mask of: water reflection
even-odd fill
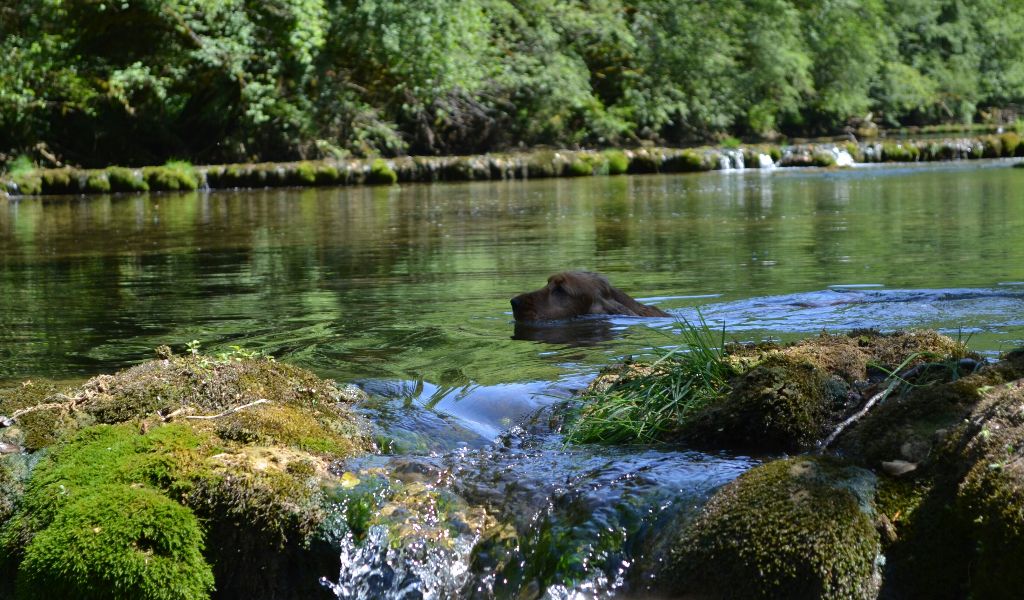
[[[613,327],[612,321],[602,317],[590,318],[583,317],[562,322],[540,323],[515,322],[512,339],[532,341],[571,347],[580,346],[590,346],[609,341],[623,333],[625,327]]]
[[[568,371],[592,369],[612,358],[659,344],[647,324],[592,324],[568,331],[516,331],[507,315],[507,299],[559,270],[586,269],[604,273],[630,295],[671,297],[664,309],[687,309],[705,302],[684,296],[718,294],[724,302],[822,290],[835,283],[867,281],[898,289],[991,288],[1000,282],[1024,280],[1024,202],[1019,194],[1024,171],[976,163],[823,171],[597,178],[381,188],[285,190],[21,200],[0,206],[0,379],[86,375],[122,367],[149,357],[153,348],[166,342],[181,348],[193,338],[212,351],[234,344],[258,348],[339,379],[382,378],[439,380],[456,363],[470,380],[485,384],[555,379]],[[993,351],[1024,339],[1017,325],[995,328],[968,318],[979,333],[971,341]],[[929,323],[955,331],[960,313]],[[886,313],[864,314],[882,328],[888,327]],[[523,340],[546,341],[542,349]]]

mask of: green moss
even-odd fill
[[[143,177],[150,190],[160,191],[196,190],[199,185],[197,174],[191,164],[183,161],[170,161],[163,166],[143,168]]]
[[[733,381],[729,394],[691,417],[683,426],[682,436],[702,446],[726,446],[764,450],[796,451],[810,449],[827,434],[832,415],[831,410],[834,399],[827,394],[828,375],[809,360],[777,353],[768,357]]]
[[[835,166],[836,162],[835,156],[831,152],[823,150],[815,150],[811,156],[812,165],[819,167],[831,167]]]
[[[26,599],[79,598],[84,600],[117,597],[145,599],[205,599],[213,589],[213,572],[203,557],[203,535],[196,517],[187,509],[153,490],[122,485],[92,487],[87,494],[77,497],[62,508],[48,527],[35,536],[26,549],[17,582],[19,596]]]
[[[321,163],[316,165],[314,177],[315,184],[324,186],[337,185],[345,182],[342,175],[336,166]]]
[[[882,160],[885,162],[913,162],[918,160],[920,152],[917,147],[909,143],[902,144],[894,143],[885,143],[882,148]]]
[[[370,164],[369,171],[366,176],[366,183],[373,185],[394,185],[398,181],[397,174],[390,167],[385,160],[377,158]]]
[[[217,420],[215,432],[223,439],[266,445],[284,446],[321,455],[347,456],[361,452],[365,447],[355,426],[339,423],[328,419],[318,420],[316,413],[290,406],[268,404],[239,412]]]
[[[10,179],[17,187],[17,193],[23,195],[37,195],[42,193],[42,180],[38,171],[19,171],[11,175]]]
[[[91,194],[96,194],[109,193],[111,190],[111,185],[104,172],[92,172],[87,175],[84,183],[83,192]]]
[[[55,195],[64,194],[79,193],[79,173],[69,168],[63,168],[61,169],[51,169],[43,171],[41,175],[42,193]]]
[[[566,174],[571,177],[576,177],[589,176],[593,175],[593,166],[588,162],[580,158],[577,158],[569,163]]]
[[[645,150],[640,150],[633,155],[630,161],[628,173],[633,174],[646,174],[657,173],[661,171],[664,157],[660,153],[655,153]]]
[[[292,185],[301,186],[310,186],[316,184],[317,172],[317,168],[313,163],[307,162],[301,162],[292,166],[289,170],[289,180]]]
[[[681,152],[667,157],[664,161],[662,168],[665,172],[690,172],[707,171],[711,169],[712,165],[703,159],[705,158],[695,150],[684,150]]]
[[[875,566],[881,545],[873,523],[872,497],[875,478],[869,472],[821,457],[802,457],[769,463],[751,470],[718,492],[692,524],[675,539],[660,581],[669,594],[704,597],[815,599],[820,598],[867,598],[876,593]]]
[[[526,159],[527,163],[526,168],[528,178],[544,178],[557,177],[562,174],[562,165],[558,160],[555,152],[548,150],[539,150],[529,154]]]
[[[1018,149],[1021,144],[1021,140],[1019,134],[1014,132],[1007,132],[1000,135],[999,138],[1002,148],[1002,156],[1007,157],[1012,157],[1017,155]]]
[[[107,177],[111,191],[118,192],[141,192],[148,191],[148,185],[142,176],[140,171],[119,167],[111,167],[106,170]]]
[[[609,175],[618,175],[625,174],[628,170],[630,161],[628,157],[623,151],[614,149],[604,151],[604,155],[607,161]]]

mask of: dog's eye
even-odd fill
[[[556,286],[552,291],[552,294],[561,295],[566,295],[567,293],[564,288],[560,286]]]

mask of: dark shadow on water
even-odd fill
[[[516,322],[512,339],[517,340],[523,340],[570,346],[591,346],[612,340],[619,336],[624,328],[614,328],[612,322],[605,318],[591,318],[585,317],[571,320],[544,322]]]

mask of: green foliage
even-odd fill
[[[679,324],[682,344],[649,365],[636,368],[634,373],[628,372],[604,391],[585,395],[583,405],[567,433],[567,439],[574,443],[617,443],[654,441],[679,428],[688,416],[723,394],[727,389],[727,379],[734,371],[725,360],[722,347],[724,340],[717,340],[702,318],[698,324],[684,321]]]
[[[472,153],[515,144],[612,145],[654,139],[672,144],[719,139],[724,135],[793,135],[837,132],[850,123],[904,125],[975,120],[990,109],[1024,103],[1024,4],[1019,0],[906,0],[726,0],[680,4],[669,0],[567,2],[560,0],[422,0],[413,7],[399,0],[150,1],[117,3],[11,0],[0,18],[0,153],[46,155],[84,166],[158,164],[175,155],[206,163],[393,155],[403,153]],[[159,174],[146,179],[154,189],[188,189],[180,180]],[[295,184],[266,173],[264,186]],[[307,182],[309,170],[302,166],[292,177]]]
[[[11,174],[19,174],[33,171],[35,168],[33,161],[27,155],[21,154],[7,164],[6,167],[7,172]]]

